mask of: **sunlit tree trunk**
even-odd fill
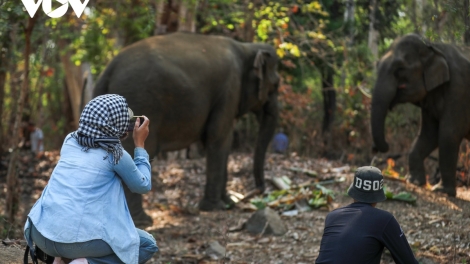
[[[445,9],[444,8],[441,12],[440,9],[439,0],[435,0],[433,1],[434,5],[434,12],[438,14],[433,20],[434,22],[434,29],[436,37],[440,40],[442,40],[442,30],[444,25],[447,20],[447,10]]]
[[[344,50],[344,62],[347,63],[348,57],[348,53],[349,49],[353,46],[354,42],[354,22],[355,4],[354,0],[347,0],[345,4],[346,4],[346,6],[344,16],[344,23],[346,31],[345,34],[348,36],[346,40],[346,47]],[[346,75],[346,71],[344,67],[342,67],[341,70],[341,86],[344,87],[345,85]]]
[[[179,4],[178,23],[178,31],[195,32],[196,30],[196,13],[198,2],[197,0],[181,0]]]
[[[416,9],[417,23],[419,23],[418,30],[419,30],[418,33],[424,36],[427,30],[427,24],[422,22],[423,20],[426,4],[426,0],[413,0],[411,1],[416,2]]]
[[[180,0],[178,8],[178,31],[191,32],[196,32],[196,13],[198,2],[198,0]],[[177,152],[169,153],[169,157],[173,157],[178,156],[183,159],[188,157],[188,155],[193,157],[195,156],[199,156],[197,153],[197,144],[193,142],[188,148],[181,150]]]
[[[167,25],[162,23],[162,19],[163,19],[168,1],[164,0],[156,0],[155,3],[156,10],[155,15],[155,24],[154,35],[158,35],[165,34],[167,30]]]
[[[418,14],[417,7],[417,1],[412,0],[411,3],[411,12],[410,19],[414,27],[414,33],[420,34],[419,33],[419,27],[417,19],[417,12]]]
[[[256,7],[254,2],[250,0],[245,0],[245,14],[246,16],[244,24],[243,33],[243,38],[245,42],[253,42],[254,38],[255,32],[253,28],[253,23],[254,15]]]
[[[374,63],[373,64],[375,69],[375,61],[377,61],[378,55],[378,38],[379,32],[377,31],[375,27],[376,21],[376,13],[378,5],[378,0],[371,0],[370,3],[370,19],[369,28],[368,43],[368,47],[370,50],[373,56]]]
[[[82,81],[81,101],[80,104],[80,114],[86,104],[92,99],[92,94],[94,86],[93,77],[91,73],[91,66],[89,62],[85,62],[81,64],[81,70],[83,78]]]
[[[347,0],[346,2],[346,6],[344,20],[345,25],[347,25],[348,41],[348,47],[352,47],[354,43],[354,25],[355,5],[355,1],[353,0]]]
[[[256,29],[253,28],[253,21],[255,17],[254,17],[256,10],[259,10],[263,4],[263,0],[245,0],[244,2],[245,8],[244,6],[245,16],[245,21],[244,25],[243,36],[242,36],[245,42],[253,42],[256,33]]]
[[[24,100],[28,91],[29,83],[29,59],[31,51],[31,36],[36,21],[39,15],[37,15],[32,18],[28,18],[27,25],[25,29],[24,69],[22,85],[17,103],[18,107],[15,114],[14,131],[17,132],[13,134],[11,140],[11,146],[13,150],[10,160],[7,175],[7,181],[6,214],[11,222],[15,222],[15,215],[18,210],[19,192],[17,189],[19,185],[17,182],[17,163],[19,151],[18,147],[20,134],[19,131],[21,122],[21,118],[24,106]]]
[[[75,129],[78,128],[78,123],[80,115],[80,110],[81,94],[83,78],[82,72],[80,66],[76,66],[71,60],[72,53],[69,49],[69,45],[62,39],[58,41],[58,45],[61,51],[60,56],[61,61],[64,69],[70,103],[72,107],[73,113],[73,122]]]
[[[155,24],[154,35],[160,35],[168,33],[178,31],[178,26],[179,0],[155,0],[155,6],[156,10],[155,19]]]
[[[66,80],[63,80],[63,94],[64,98],[63,102],[61,106],[62,114],[63,117],[65,117],[65,120],[73,120],[74,116],[73,115],[73,108],[72,104],[70,100],[70,96],[68,86]],[[67,131],[72,131],[76,129],[76,125],[72,122],[67,122],[63,128]]]

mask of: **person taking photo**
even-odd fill
[[[134,152],[134,159],[123,148],[120,142],[128,136],[128,127],[133,114],[123,96],[112,94],[107,94],[92,99],[85,107],[80,117],[78,130],[67,135],[62,146],[58,163],[40,197],[29,212],[24,231],[29,247],[34,251],[33,243],[46,254],[55,257],[54,264],[61,264],[66,259],[72,260],[71,264],[119,263],[134,264],[147,262],[158,250],[156,242],[152,235],[135,227],[131,217],[124,193],[123,184],[127,185],[131,191],[143,194],[151,190],[151,169],[147,152],[144,148],[146,139],[149,133],[149,119],[144,116],[142,125],[138,118],[133,128]]]

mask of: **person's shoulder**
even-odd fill
[[[393,214],[383,209],[378,208],[374,207],[373,208],[374,214],[378,216],[379,217],[386,219],[392,218],[394,217]]]
[[[67,134],[64,139],[64,144],[71,140],[71,138],[73,142],[78,144],[77,140],[72,136],[74,132],[70,132],[72,133]]]
[[[65,148],[69,151],[73,149],[77,149],[81,151],[83,150],[84,146],[80,145],[77,140],[73,135],[74,135],[74,132],[70,132],[72,133],[67,134],[65,138],[64,139],[62,147],[63,149]]]
[[[343,206],[345,207],[340,207],[333,210],[328,213],[328,215],[334,215],[339,214],[347,210],[348,210],[348,206]]]

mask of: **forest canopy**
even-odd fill
[[[0,131],[0,144],[4,152],[22,143],[21,136],[25,122],[33,121],[44,130],[46,149],[58,149],[64,135],[76,128],[81,107],[90,98],[93,85],[108,63],[126,46],[147,37],[179,31],[189,31],[201,34],[222,35],[244,42],[261,42],[273,45],[280,60],[279,69],[282,79],[280,94],[281,119],[279,124],[291,139],[291,150],[305,155],[343,158],[353,162],[357,160],[370,160],[369,112],[371,87],[374,83],[376,62],[397,37],[410,33],[416,33],[432,41],[464,45],[470,42],[468,0],[317,0],[313,1],[211,0],[157,0],[89,1],[79,18],[70,7],[63,17],[50,18],[40,6],[32,18],[20,1],[1,0],[0,6],[0,114],[2,125]],[[416,108],[403,104],[388,117],[388,133],[401,135],[395,151],[401,151],[409,146],[416,132],[419,119]],[[237,123],[237,133],[243,143],[240,148],[251,148],[256,124],[252,116],[245,116]],[[59,3],[53,0],[52,9],[60,7]],[[19,135],[18,140],[12,140],[11,135]]]

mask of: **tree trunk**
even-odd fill
[[[417,7],[416,13],[417,19],[416,17],[417,23],[419,23],[421,27],[420,27],[418,32],[419,34],[424,36],[427,30],[427,28],[426,23],[422,23],[424,15],[424,11],[426,3],[426,0],[417,0],[412,2],[416,2],[416,9]]]
[[[253,42],[254,38],[255,32],[252,25],[253,20],[255,11],[255,9],[254,5],[251,5],[251,9],[250,6],[251,0],[245,0],[245,9],[246,19],[244,25],[243,38],[245,42]]]
[[[434,27],[435,35],[439,38],[433,41],[440,40],[442,41],[441,34],[442,36],[442,30],[444,25],[447,20],[447,11],[448,10],[444,9],[441,11],[440,12],[440,7],[439,0],[435,0],[433,1],[434,7],[434,11],[437,15],[438,14],[434,20]]]
[[[416,1],[411,1],[411,12],[410,19],[414,27],[414,33],[419,34],[419,27],[417,17],[417,13],[418,13],[417,9],[417,5]]]
[[[465,45],[470,45],[470,11],[469,13],[470,5],[470,0],[464,0],[464,14],[465,28],[464,39]]]
[[[80,114],[86,104],[92,99],[92,96],[94,85],[93,77],[91,73],[91,67],[90,63],[86,62],[83,62],[81,66],[81,70],[83,74],[82,85],[83,85],[80,105]]]
[[[32,114],[36,112],[36,115],[41,115],[42,113],[42,104],[41,100],[43,92],[44,70],[47,63],[46,58],[47,60],[47,48],[48,34],[45,34],[43,37],[42,49],[40,57],[38,58],[42,60],[39,76],[36,82],[34,91],[37,91],[37,96],[35,96],[36,100],[33,102],[31,102],[31,108]],[[41,126],[43,121],[43,116],[35,116],[39,118],[40,119],[35,121],[38,126]]]
[[[3,121],[3,111],[5,92],[5,88],[6,76],[9,66],[9,57],[7,53],[9,51],[11,55],[10,48],[10,44],[9,33],[10,35],[9,29],[4,36],[7,38],[4,43],[1,43],[0,50],[0,121]],[[0,130],[0,153],[4,153],[3,144],[4,140],[3,135],[4,132],[2,127]]]
[[[347,33],[349,37],[348,42],[348,47],[352,47],[354,43],[354,22],[355,8],[355,4],[354,0],[347,0],[346,5],[345,16],[345,21],[344,21],[347,26]]]
[[[178,23],[178,31],[195,32],[196,32],[196,12],[198,1],[196,0],[181,0],[179,4]]]
[[[155,16],[155,24],[154,35],[160,35],[165,34],[167,30],[167,26],[166,23],[162,23],[163,18],[166,10],[166,6],[169,2],[166,0],[156,0],[155,5],[156,9]]]
[[[178,31],[192,32],[196,32],[196,13],[198,1],[196,0],[182,0],[179,2],[178,21]],[[198,148],[197,143],[193,143],[186,148],[176,152],[176,157],[180,157],[182,159],[188,158],[188,153],[191,152],[191,148],[196,149]],[[172,154],[170,152],[170,157]]]
[[[21,76],[22,72],[17,71],[18,66],[16,61],[11,62],[13,63],[9,63],[9,75],[10,97],[13,102],[18,100],[18,96],[20,88],[17,87],[21,85]],[[12,24],[10,35],[11,44],[10,46],[11,50],[9,54],[13,59],[15,53],[18,49],[18,23]],[[15,115],[14,114],[17,108],[17,104],[12,104],[10,108],[9,117],[6,123],[8,124],[4,130],[4,132],[10,135],[14,134],[13,127]],[[4,142],[9,149],[10,146],[10,142]]]
[[[346,43],[345,48],[343,52],[344,58],[344,64],[348,64],[348,53],[349,49],[353,46],[354,42],[354,20],[355,4],[354,0],[347,0],[346,2],[346,6],[344,16],[344,23],[346,30],[345,34],[348,36]],[[345,67],[341,67],[341,87],[345,86],[346,75],[346,71]]]
[[[17,191],[18,184],[17,183],[17,173],[16,169],[19,149],[18,150],[19,137],[20,133],[18,133],[20,127],[22,114],[24,106],[24,99],[28,91],[29,81],[29,58],[31,51],[31,35],[36,21],[39,15],[32,18],[28,18],[27,26],[25,30],[25,39],[24,62],[24,71],[22,85],[17,103],[18,107],[15,115],[14,130],[15,132],[12,137],[12,147],[13,151],[10,160],[7,175],[7,183],[6,214],[10,222],[14,223],[17,210],[18,212],[19,191]]]
[[[66,122],[66,124],[64,128],[66,131],[72,131],[76,129],[78,129],[77,128],[74,122],[70,122],[70,120],[73,120],[73,107],[71,103],[69,92],[68,86],[66,80],[64,80],[63,91],[64,98],[63,103],[61,107],[62,113],[65,118],[68,122]]]
[[[325,65],[326,69],[322,75],[322,89],[324,117],[323,118],[322,133],[324,146],[324,150],[323,155],[327,157],[331,151],[332,143],[331,127],[334,120],[334,116],[336,108],[336,91],[333,86],[333,69],[330,69],[328,65]]]
[[[63,67],[64,67],[65,77],[67,85],[69,97],[73,112],[73,121],[75,129],[78,128],[78,123],[80,115],[80,106],[81,98],[82,80],[83,82],[81,67],[75,66],[71,60],[72,54],[65,40],[61,39],[58,42],[59,49],[62,51],[60,57]]]
[[[375,62],[377,61],[378,57],[378,36],[379,32],[377,31],[375,27],[376,19],[377,6],[378,0],[371,0],[370,5],[370,19],[369,28],[368,43],[368,47],[370,50],[373,56],[374,64],[373,62],[374,67],[374,71],[375,69]]]
[[[322,81],[322,90],[324,106],[324,116],[322,129],[324,133],[329,133],[331,125],[334,119],[334,115],[336,102],[336,94],[335,90],[333,86],[333,74],[332,70],[328,70],[323,74]]]

